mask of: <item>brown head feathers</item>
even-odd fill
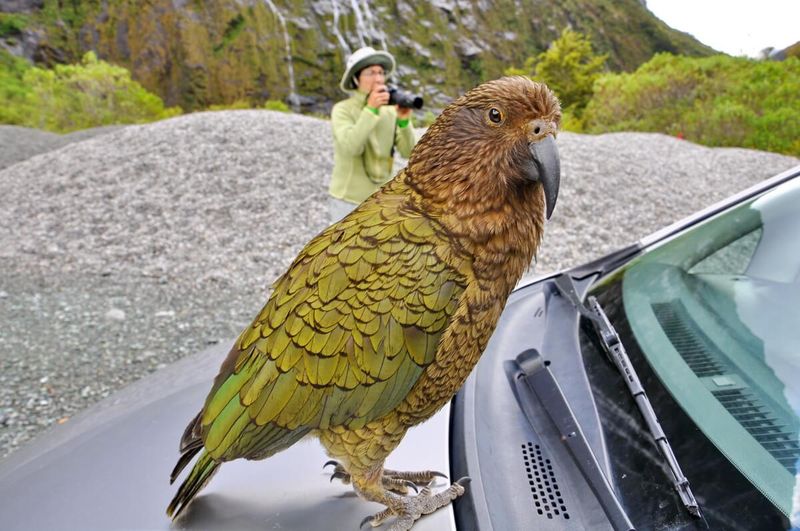
[[[539,123],[555,134],[560,123],[561,113],[559,101],[546,85],[518,76],[506,77],[485,83],[471,90],[447,107],[417,144],[402,178],[407,185],[419,195],[426,211],[435,215],[456,235],[484,248],[481,255],[494,248],[500,253],[521,253],[520,260],[529,262],[540,240],[544,222],[544,197],[540,186],[524,178],[524,169],[530,158],[528,146]]]
[[[560,103],[546,85],[534,82],[524,77],[517,76],[502,78],[485,83],[469,91],[446,108],[418,143],[408,163],[405,181],[423,195],[440,202],[469,202],[479,199],[505,199],[506,193],[512,193],[520,172],[519,166],[527,149],[529,126],[533,120],[542,120],[557,129],[561,119]]]

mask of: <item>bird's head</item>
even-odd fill
[[[555,140],[561,118],[560,103],[546,85],[519,76],[506,77],[479,85],[448,106],[420,140],[410,158],[406,175],[407,182],[423,196],[448,208],[462,209],[466,216],[500,210],[512,203],[517,205],[530,199],[544,207],[539,209],[548,219],[552,213],[558,194],[560,175],[560,163]]]

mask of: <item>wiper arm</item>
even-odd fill
[[[589,296],[588,301],[588,312],[582,314],[590,318],[608,356],[620,372],[644,419],[649,431],[655,440],[658,448],[666,460],[673,477],[673,485],[689,513],[697,517],[701,517],[699,506],[690,488],[688,480],[684,475],[648,398],[641,384],[637,374],[617,333],[601,306],[595,297]],[[577,309],[586,309],[583,304],[577,301]]]
[[[534,427],[535,414],[532,410],[536,401],[532,399],[535,396],[561,435],[561,439],[566,445],[578,468],[583,475],[613,527],[617,531],[631,531],[635,529],[600,466],[583,432],[579,423],[567,401],[560,386],[549,368],[549,362],[545,361],[536,349],[529,349],[516,356],[517,371],[513,381],[520,400],[522,411]]]

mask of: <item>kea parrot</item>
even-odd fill
[[[317,437],[332,460],[334,476],[351,485],[361,498],[384,505],[385,509],[363,521],[376,527],[393,517],[392,530],[408,530],[420,516],[445,506],[465,492],[467,477],[434,494],[428,486],[440,473],[432,471],[404,472],[384,470],[384,462],[409,429],[431,417],[454,396],[480,358],[514,286],[532,262],[557,198],[560,176],[560,161],[554,140],[561,120],[560,102],[546,86],[524,77],[506,77],[476,86],[446,108],[417,143],[405,169],[343,219],[327,228],[307,244],[276,283],[259,316],[239,335],[215,379],[201,411],[188,425],[179,444],[181,455],[171,475],[172,482],[198,453],[199,457],[166,511],[176,519],[224,461],[267,458],[306,437]],[[424,486],[421,493],[410,496],[408,487]]]

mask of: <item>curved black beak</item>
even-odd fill
[[[546,218],[550,219],[556,203],[560,182],[560,157],[553,137],[549,135],[541,140],[529,144],[529,151],[533,159],[526,169],[526,177],[535,182],[541,182],[544,190],[546,206]]]

